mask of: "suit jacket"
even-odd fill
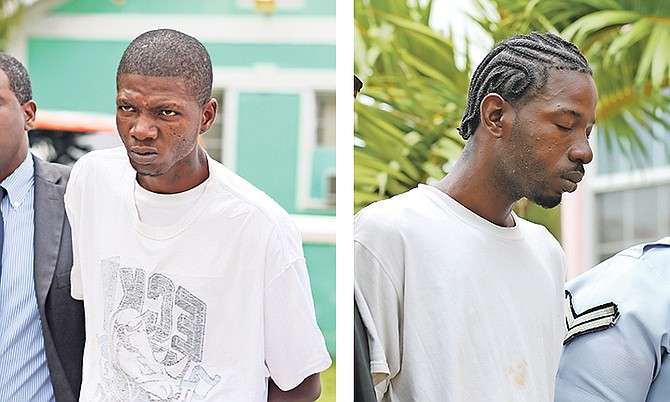
[[[34,244],[34,279],[48,365],[55,396],[57,402],[78,401],[82,376],[82,365],[85,334],[83,302],[72,298],[70,292],[70,273],[72,265],[72,248],[70,227],[65,212],[63,197],[70,171],[70,167],[45,162],[33,156],[35,169],[34,178],[34,221],[35,225]]]

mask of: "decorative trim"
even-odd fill
[[[609,328],[615,325],[620,315],[617,305],[613,302],[606,303],[586,310],[578,315],[574,308],[571,294],[567,289],[565,292],[565,321],[567,331],[564,338],[563,345],[566,345],[578,337],[589,333],[601,331]]]
[[[35,16],[22,27],[27,36],[74,39],[130,41],[147,30],[168,27],[179,30],[194,36],[203,42],[256,43],[285,44],[336,44],[336,26],[334,17],[296,17],[266,18],[255,16],[240,16],[232,17],[205,15],[199,16],[135,14],[86,14],[84,15],[47,15]]]

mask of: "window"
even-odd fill
[[[603,139],[598,138],[596,151],[598,172],[593,184],[593,208],[594,242],[591,267],[620,251],[636,244],[653,241],[668,235],[670,231],[670,135],[658,124],[653,124],[651,131],[640,127],[637,133],[648,154],[620,148],[616,145],[607,148]]]
[[[613,191],[609,191],[596,194],[596,202],[597,220],[596,224],[597,240],[597,251],[594,255],[598,259],[594,263],[600,262],[618,252],[635,244],[656,240],[670,233],[670,183]]]
[[[335,147],[336,143],[335,124],[336,117],[335,108],[335,93],[316,93],[317,109],[317,129],[316,133],[317,137],[316,144],[317,147]]]
[[[303,110],[304,125],[307,129],[303,133],[302,143],[303,163],[304,168],[300,172],[299,208],[307,210],[333,210],[335,203],[335,185],[336,181],[335,154],[336,135],[335,126],[335,93],[331,91],[312,91],[303,93],[303,101],[306,106]]]

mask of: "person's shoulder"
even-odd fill
[[[377,225],[382,226],[395,227],[401,222],[405,221],[414,214],[420,211],[417,208],[421,202],[422,196],[419,190],[415,188],[389,198],[373,202],[359,211],[355,216],[354,225]]]
[[[127,156],[124,146],[109,148],[91,151],[82,156],[74,163],[73,168],[75,171],[84,166],[88,169],[94,168],[99,165],[102,165],[108,168],[110,162],[127,162]]]
[[[281,206],[271,197],[263,191],[255,186],[220,163],[210,158],[209,160],[210,168],[210,179],[217,188],[228,197],[232,198],[238,203],[246,206],[247,210],[262,214],[269,222],[276,226],[281,226],[284,230],[286,225],[293,227],[294,225],[287,211]]]
[[[435,219],[435,214],[426,203],[428,201],[425,194],[422,194],[420,189],[415,188],[387,199],[374,202],[357,212],[353,219],[354,233],[354,241],[369,247],[387,247],[383,244],[388,245],[392,244],[398,247],[406,242],[406,239],[414,237],[414,234],[423,232],[428,224]]]
[[[575,296],[575,300],[586,301],[600,301],[606,299],[616,302],[625,301],[630,310],[631,303],[633,299],[641,312],[664,305],[663,300],[670,304],[670,270],[667,265],[670,258],[670,238],[664,238],[654,242],[639,244],[623,250],[607,259],[566,283],[566,288]]]
[[[625,249],[566,283],[566,288],[571,294],[570,302],[575,315],[587,311],[595,311],[609,305],[614,305],[621,317],[612,325],[622,328],[632,328],[637,333],[649,332],[665,336],[668,329],[666,325],[670,304],[670,270],[667,265],[670,258],[670,237],[655,242],[640,244]]]
[[[533,249],[536,254],[551,267],[555,275],[560,276],[561,283],[564,283],[565,267],[565,253],[560,243],[557,239],[545,226],[519,217],[515,215],[518,227],[522,232],[521,238],[527,247]]]
[[[560,244],[556,238],[549,230],[547,227],[541,224],[533,222],[524,218],[514,215],[521,230],[525,231],[525,237],[532,240],[537,241],[541,241],[549,243],[549,244],[560,248]]]
[[[638,286],[640,281],[648,282],[648,286],[670,288],[670,270],[667,263],[670,259],[670,236],[653,242],[638,244],[621,251],[597,265],[579,277],[575,281],[592,279],[594,276],[602,284],[609,282],[617,282],[617,287],[630,286]]]
[[[54,181],[56,182],[62,180],[67,181],[70,175],[71,170],[71,166],[66,165],[58,163],[45,161],[36,156],[33,155],[34,166],[35,172],[35,176],[39,178],[44,178],[50,181]]]
[[[87,153],[80,157],[73,165],[71,175],[73,179],[85,175],[89,176],[96,175],[100,172],[113,172],[122,166],[129,165],[126,152],[124,146],[118,147],[96,150]]]
[[[665,237],[655,241],[636,245],[619,253],[622,256],[628,256],[642,260],[648,264],[656,265],[659,263],[666,264],[670,255],[670,237]]]
[[[78,159],[75,165],[85,163],[95,163],[95,161],[103,161],[118,160],[127,161],[127,154],[125,149],[122,145],[117,147],[107,148],[98,150],[94,150],[87,153]]]

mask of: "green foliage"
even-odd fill
[[[449,35],[444,37],[427,27],[432,1],[424,3],[401,0],[355,0],[355,71],[365,82],[362,98],[356,103],[354,196],[356,211],[371,202],[397,194],[431,178],[440,179],[449,169],[449,163],[459,155],[463,143],[456,131],[465,103],[469,72],[468,49],[463,49],[464,67],[458,67],[457,54]],[[670,130],[670,121],[663,118],[670,110],[670,52],[666,49],[670,40],[670,2],[638,0],[475,0],[478,10],[472,18],[497,42],[515,34],[535,31],[556,33],[578,45],[591,64],[599,94],[597,131],[608,146],[619,148],[634,161],[644,161],[647,154],[638,135],[641,129],[651,133],[651,123],[658,123]],[[544,212],[522,203],[517,209],[520,214],[544,223],[558,236],[558,212]]]
[[[23,14],[28,8],[38,2],[38,0],[2,0],[0,3],[0,50],[4,49],[13,29],[21,23]]]
[[[650,122],[656,122],[670,130],[670,122],[659,117],[666,115],[670,110],[670,99],[667,91],[670,74],[670,52],[666,46],[670,41],[670,2],[634,0],[501,0],[477,0],[481,16],[476,19],[498,41],[515,33],[526,33],[534,30],[554,32],[575,43],[584,53],[594,70],[594,78],[599,94],[597,114],[598,122],[598,134],[604,136],[606,145],[618,147],[635,161],[645,159],[648,150],[644,149],[637,134],[641,129],[650,132]]]
[[[428,25],[432,0],[423,5],[402,0],[355,0],[355,30],[354,34],[355,72],[364,82],[364,88],[354,108],[356,117],[355,132],[356,142],[354,152],[354,201],[356,211],[372,202],[403,192],[431,178],[441,179],[448,170],[448,163],[459,156],[464,143],[455,129],[460,123],[467,96],[469,64],[467,53],[463,54],[464,66],[458,67],[456,52],[452,40],[432,30]]]

